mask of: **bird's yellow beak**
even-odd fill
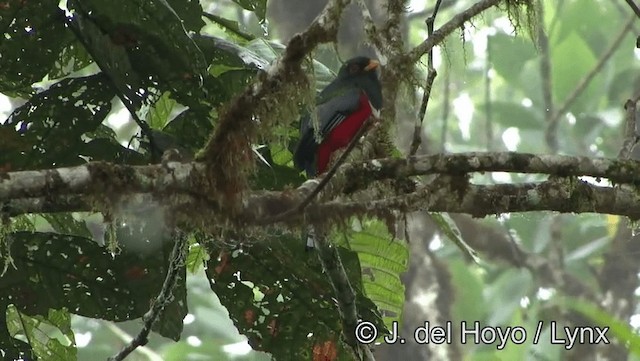
[[[371,59],[368,64],[364,69],[366,70],[364,71],[370,71],[375,69],[380,65],[379,61]]]

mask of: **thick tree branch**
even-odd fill
[[[632,219],[640,219],[640,196],[635,191],[619,187],[602,187],[578,180],[568,180],[564,182],[552,182],[490,185],[469,185],[463,189],[456,189],[459,185],[455,181],[439,183],[431,189],[427,187],[405,195],[381,199],[370,199],[354,202],[336,200],[309,205],[303,214],[296,214],[286,221],[290,224],[302,224],[304,218],[311,222],[325,222],[334,220],[341,220],[354,215],[363,215],[376,216],[392,209],[403,211],[425,210],[435,212],[463,213],[478,217],[513,212],[546,211],[554,211],[566,213],[599,213],[626,216]],[[284,192],[266,191],[251,192],[243,203],[245,205],[234,220],[247,226],[272,224],[273,214],[285,211],[297,205],[314,188],[306,185],[297,190]],[[124,206],[119,207],[128,211],[145,209],[155,206],[166,206],[175,214],[179,212],[188,213],[197,219],[211,221],[221,217],[219,213],[200,198],[189,196],[173,196],[171,203],[153,203],[154,199],[149,195],[134,194],[122,199]],[[11,215],[43,211],[39,204],[46,202],[54,203],[60,200],[67,201],[67,196],[59,196],[3,201],[3,211]],[[83,206],[73,211],[92,211],[92,196],[78,197],[78,205]],[[53,207],[48,207],[49,212],[61,211]],[[72,211],[68,206],[62,211]]]
[[[418,175],[435,174],[461,175],[473,172],[503,172],[556,175],[561,176],[587,176],[605,178],[618,183],[635,183],[640,182],[640,176],[636,173],[640,168],[640,163],[632,160],[624,160],[604,158],[593,158],[577,156],[547,155],[539,155],[524,153],[502,152],[468,152],[470,153],[440,154],[411,157],[407,159],[391,158],[371,160],[360,163],[354,163],[349,167],[345,167],[345,176],[348,181],[347,188],[354,187],[358,189],[365,187],[357,182],[369,182],[382,179],[395,179]]]
[[[435,174],[461,175],[473,172],[503,172],[556,175],[561,176],[587,176],[605,178],[617,183],[640,183],[640,162],[633,160],[556,155],[538,155],[526,153],[504,152],[470,152],[464,153],[417,156],[408,158],[388,158],[348,163],[336,176],[346,178],[350,189],[361,189],[365,188],[357,182],[401,178],[420,175]],[[96,162],[80,166],[38,171],[22,171],[5,173],[0,182],[0,202],[11,199],[71,194],[102,194],[105,190],[116,190],[120,193],[182,193],[191,194],[204,174],[204,165],[200,163],[183,163],[171,162],[165,165],[130,166]],[[281,194],[296,194],[289,191]]]
[[[313,182],[308,182],[296,189],[279,192],[273,191],[248,192],[236,217],[224,214],[189,189],[197,189],[197,180],[203,172],[204,165],[169,163],[173,170],[173,175],[162,166],[108,166],[116,175],[108,178],[104,172],[97,172],[101,177],[94,179],[86,168],[97,166],[93,164],[79,167],[35,172],[31,171],[7,173],[0,183],[0,202],[3,212],[13,215],[30,211],[28,205],[33,205],[35,213],[42,211],[41,203],[53,204],[58,199],[67,202],[62,205],[65,211],[71,210],[68,203],[71,198],[78,204],[99,205],[103,192],[120,194],[112,206],[130,211],[138,207],[161,205],[190,216],[196,222],[206,220],[206,224],[229,221],[249,226],[271,224],[272,215],[283,212],[299,204],[314,189]],[[573,213],[592,212],[621,215],[636,219],[640,218],[640,196],[622,187],[600,187],[571,178],[554,184],[545,182],[541,183],[460,186],[455,182],[431,184],[417,192],[384,199],[371,198],[360,202],[333,201],[309,205],[304,213],[293,215],[286,223],[301,224],[304,218],[311,222],[350,216],[358,213],[374,215],[390,209],[464,213],[479,217],[491,214],[548,210]],[[374,180],[403,178],[416,175],[433,174],[459,175],[471,172],[494,172],[539,173],[570,177],[586,176],[606,178],[615,183],[640,184],[640,162],[632,160],[506,153],[464,153],[415,157],[408,159],[380,159],[346,165],[338,176],[348,180],[346,186],[350,189],[365,189]],[[136,193],[148,193],[155,202],[150,202],[148,197],[133,196]],[[117,174],[128,174],[127,182],[122,182]],[[86,199],[81,198],[70,197],[74,192],[84,194]],[[151,175],[157,176],[157,182],[150,182]],[[105,182],[102,178],[109,179],[114,183]]]
[[[351,202],[333,201],[308,207],[312,214],[311,219],[321,219],[331,215],[365,215],[374,216],[385,210],[394,209],[407,212],[419,210],[435,212],[464,213],[477,217],[506,213],[538,211],[555,211],[563,213],[594,213],[624,215],[634,219],[640,219],[640,197],[633,192],[609,187],[601,187],[582,181],[569,181],[562,183],[551,182],[535,183],[486,185],[470,185],[462,192],[460,197],[452,196],[452,192],[445,192],[427,188],[406,195],[371,201]],[[455,191],[456,184],[450,184],[450,191]]]
[[[640,162],[634,160],[552,155],[537,155],[524,153],[496,152],[472,153],[440,154],[402,158],[389,158],[350,163],[341,168],[335,178],[346,180],[343,187],[352,191],[364,189],[373,181],[387,179],[400,179],[418,175],[435,174],[461,175],[474,172],[505,172],[554,175],[569,177],[588,176],[608,179],[615,183],[640,184]],[[30,198],[43,198],[76,195],[102,195],[106,190],[116,200],[125,195],[137,193],[150,193],[162,197],[180,194],[197,197],[195,190],[199,189],[205,173],[205,166],[200,163],[169,163],[165,165],[127,166],[96,162],[76,167],[37,171],[6,172],[0,179],[0,203],[5,204],[11,200]],[[310,181],[296,189],[279,192],[257,191],[248,193],[243,200],[242,213],[255,206],[254,201],[269,207],[270,212],[260,215],[253,211],[259,220],[284,211],[302,201],[314,188]]]

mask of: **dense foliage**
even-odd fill
[[[333,287],[315,254],[305,252],[300,236],[305,226],[240,229],[234,227],[173,229],[181,220],[150,204],[142,209],[111,209],[116,184],[94,200],[92,212],[77,211],[77,198],[43,197],[42,213],[20,214],[2,203],[3,228],[0,232],[0,254],[5,265],[0,280],[0,349],[5,359],[46,360],[103,359],[118,352],[140,328],[141,320],[163,288],[174,243],[184,240],[189,249],[170,299],[154,328],[148,345],[127,359],[197,360],[244,359],[311,360],[352,360]],[[0,181],[10,172],[77,166],[99,161],[127,165],[159,164],[167,149],[178,149],[187,160],[200,157],[234,99],[265,77],[285,49],[275,35],[280,25],[268,21],[266,0],[201,1],[189,0],[69,0],[65,2],[10,0],[0,3],[0,95],[8,105],[0,123]],[[462,214],[450,215],[398,210],[373,217],[344,217],[330,231],[354,292],[359,317],[376,325],[382,336],[400,320],[400,331],[408,339],[415,327],[451,321],[456,332],[463,321],[495,327],[520,327],[527,338],[521,346],[511,338],[502,348],[497,341],[461,344],[457,334],[449,345],[380,346],[375,354],[379,361],[397,356],[448,360],[591,359],[600,355],[632,360],[640,359],[637,310],[638,240],[631,232],[635,225],[623,217],[597,214],[513,213],[478,220]],[[625,101],[638,95],[635,17],[622,1],[568,0],[553,2],[506,1],[484,12],[434,50],[437,74],[422,129],[420,154],[471,151],[512,151],[616,158],[624,139]],[[328,43],[306,57],[302,68],[309,78],[255,112],[262,127],[251,141],[248,187],[253,191],[289,191],[306,180],[293,166],[291,150],[297,140],[298,115],[310,108],[309,99],[332,79],[339,64],[335,49]],[[382,119],[397,140],[389,155],[404,156],[412,139],[427,70],[422,61],[390,64],[383,80],[401,82],[393,119]],[[613,345],[565,345],[566,335],[551,326],[563,331],[564,326],[610,327],[607,337]],[[402,12],[406,48],[414,47],[428,37],[424,22],[430,9]],[[488,173],[471,176],[472,184],[521,184],[547,179],[540,174]],[[436,20],[436,27],[472,5],[473,1],[445,2]],[[231,357],[228,345],[245,341],[255,350]],[[395,189],[370,187],[390,199]],[[415,182],[432,182],[426,175]],[[352,200],[347,193],[337,202]]]

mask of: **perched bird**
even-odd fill
[[[380,62],[363,56],[350,59],[342,65],[336,78],[321,91],[316,102],[316,109],[319,136],[318,140],[309,114],[303,116],[300,122],[300,140],[294,153],[294,162],[295,166],[306,172],[308,177],[314,177],[326,171],[332,155],[337,150],[346,147],[357,133],[364,122],[373,114],[377,114],[382,106],[382,93],[377,71]]]
[[[363,124],[373,114],[378,114],[382,106],[382,93],[377,71],[379,61],[361,56],[350,59],[342,65],[336,78],[321,91],[316,102],[316,110],[319,136],[318,138],[309,114],[304,115],[300,122],[300,140],[294,153],[294,163],[296,167],[306,172],[307,177],[311,178],[323,173],[327,170],[332,154],[336,151],[347,146],[356,135]],[[308,251],[315,247],[315,237],[313,227],[310,227],[306,236],[306,247]]]

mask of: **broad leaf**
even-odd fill
[[[345,347],[340,338],[341,323],[333,296],[333,291],[314,253],[306,253],[301,239],[282,235],[277,237],[267,237],[232,249],[216,248],[211,250],[212,259],[208,263],[207,273],[213,290],[226,308],[239,331],[248,337],[250,344],[254,349],[271,353],[277,359],[290,360],[311,360],[313,354],[320,352],[337,353],[337,358],[327,358],[334,360],[349,360],[348,352],[341,350]],[[340,248],[340,256],[356,293],[356,304],[361,318],[377,325],[379,330],[383,330],[384,326],[375,306],[363,293],[360,277],[360,264],[356,253]]]

